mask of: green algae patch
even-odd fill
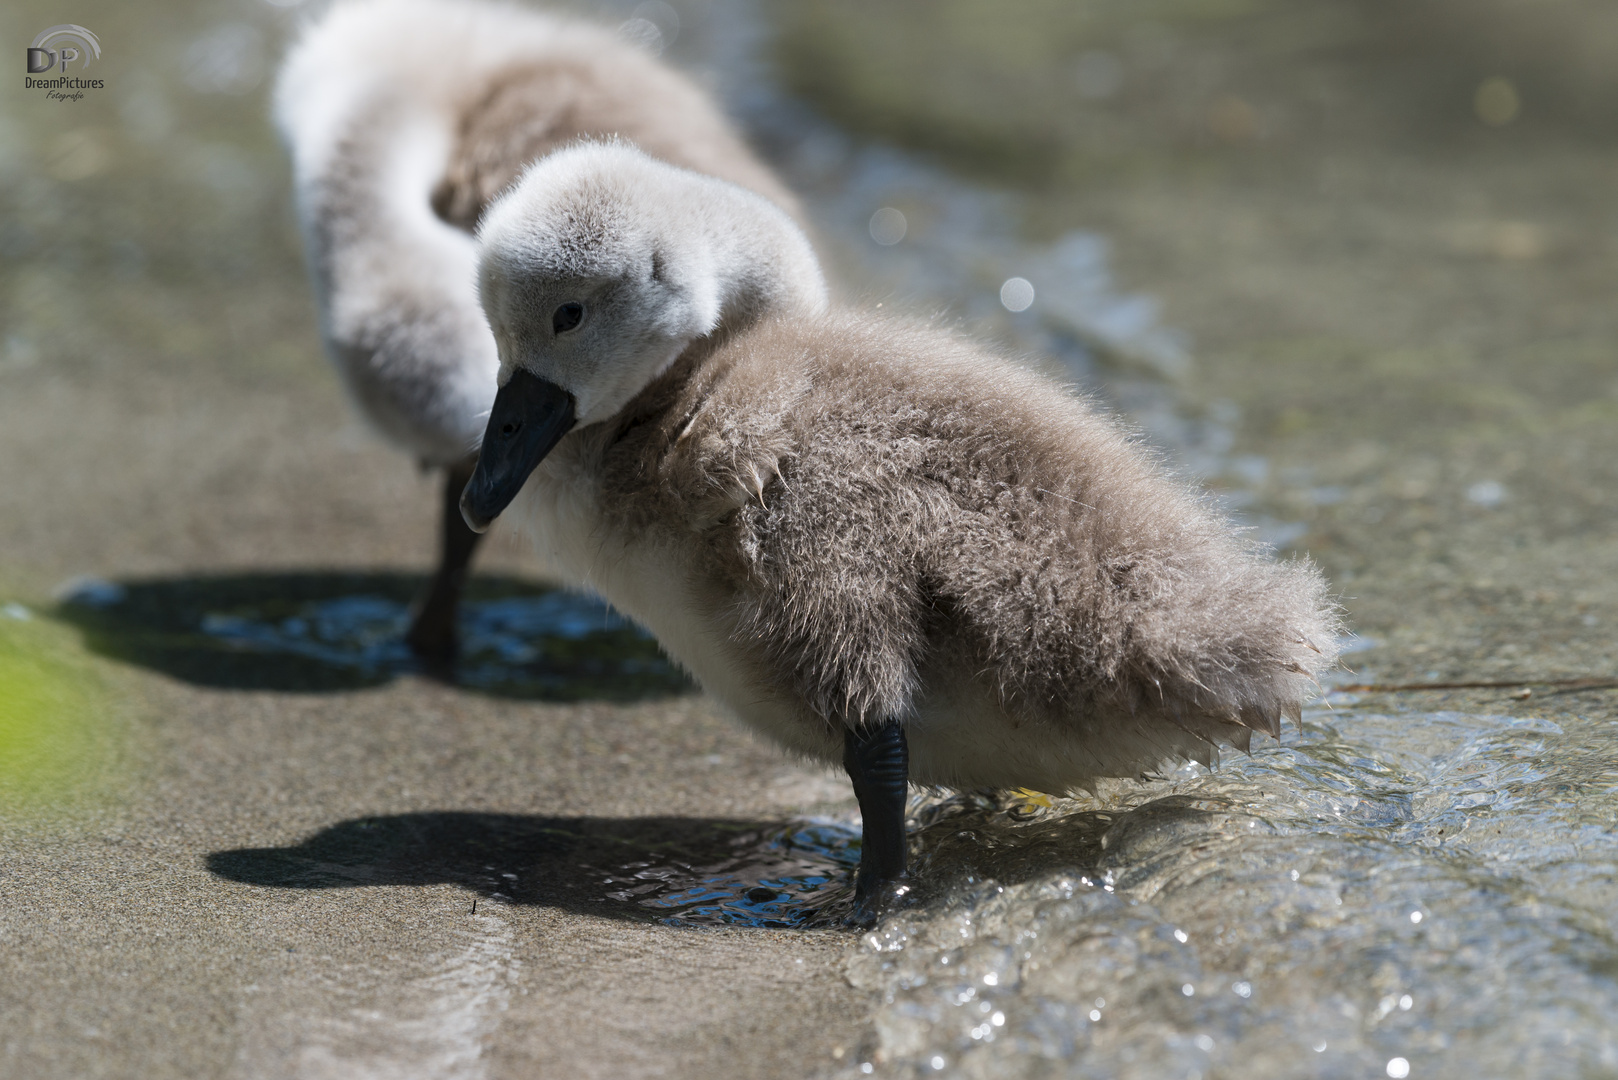
[[[10,615],[0,618],[0,816],[7,818],[86,807],[104,801],[114,788],[117,754],[117,726],[113,718],[113,697],[66,629],[38,617],[16,617],[22,609],[9,604]]]

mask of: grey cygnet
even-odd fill
[[[456,619],[462,589],[478,537],[463,525],[455,504],[470,474],[495,391],[498,355],[476,297],[474,229],[489,201],[536,158],[582,137],[620,136],[662,159],[739,183],[795,213],[796,201],[746,147],[709,98],[684,76],[604,27],[503,4],[433,0],[359,0],[335,5],[305,30],[282,64],[275,93],[275,116],[293,157],[296,195],[327,348],[359,412],[392,443],[430,469],[445,471],[440,563],[415,612],[406,638],[417,655],[436,666],[450,663],[457,652]]]
[[[595,591],[654,631],[662,646],[739,718],[804,758],[845,764],[862,810],[864,835],[853,922],[869,924],[906,864],[904,813],[907,781],[961,788],[1083,789],[1100,777],[1137,777],[1187,759],[1209,760],[1219,742],[1247,748],[1253,730],[1278,736],[1282,715],[1295,717],[1335,655],[1338,616],[1319,571],[1305,561],[1278,562],[1246,540],[1103,414],[1050,381],[956,334],[864,310],[832,310],[811,245],[786,211],[742,187],[663,163],[623,144],[570,147],[536,163],[483,215],[478,287],[499,354],[499,388],[462,512],[480,530],[510,506],[556,574]]]

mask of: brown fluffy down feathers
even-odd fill
[[[620,529],[680,531],[669,542],[699,545],[705,601],[724,612],[754,659],[829,725],[914,718],[938,684],[965,681],[1011,726],[1054,725],[1085,743],[1087,760],[1064,784],[1075,788],[1098,776],[1139,776],[1173,759],[1208,758],[1216,741],[1247,748],[1251,729],[1277,735],[1282,715],[1296,716],[1320,672],[1334,662],[1339,620],[1320,573],[1305,560],[1277,562],[1162,467],[1109,418],[1046,379],[946,332],[895,320],[845,313],[766,322],[720,343],[696,346],[602,434],[602,499]],[[916,773],[922,783],[970,783],[970,766],[947,775]]]
[[[633,47],[601,33],[590,49],[566,57],[556,50],[490,75],[482,94],[464,108],[456,125],[454,149],[445,175],[430,196],[434,211],[444,220],[472,232],[491,201],[514,182],[528,164],[551,152],[586,138],[622,137],[656,159],[739,184],[797,215],[797,199],[752,155],[707,96],[687,79]]]

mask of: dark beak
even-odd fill
[[[496,395],[474,473],[460,497],[460,509],[467,526],[478,533],[484,532],[518,494],[537,465],[576,424],[575,405],[572,396],[561,387],[519,368]]]

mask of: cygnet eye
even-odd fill
[[[583,304],[576,302],[570,302],[560,305],[553,314],[553,331],[557,334],[568,332],[578,327],[583,320],[585,311]]]

